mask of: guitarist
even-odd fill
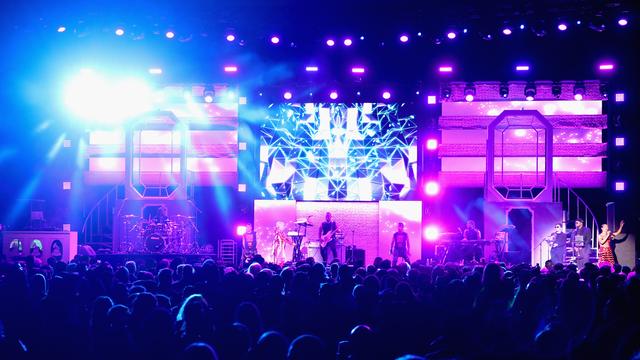
[[[245,233],[242,237],[242,253],[243,263],[248,263],[257,254],[257,250],[256,233],[253,231],[252,224],[247,224]]]
[[[322,256],[326,263],[328,263],[328,250],[331,250],[333,256],[333,260],[337,258],[336,241],[335,234],[337,230],[337,225],[335,221],[332,221],[332,214],[329,212],[327,212],[325,217],[326,221],[322,223],[319,229],[319,241],[322,247],[321,252]]]

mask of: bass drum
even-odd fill
[[[161,235],[157,233],[153,233],[146,236],[144,242],[146,251],[156,253],[162,252],[165,248],[166,244],[165,243],[165,238]]]

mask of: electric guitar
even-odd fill
[[[320,246],[323,247],[329,242],[338,230],[339,229],[336,225],[336,229],[332,230],[325,234],[320,237]]]

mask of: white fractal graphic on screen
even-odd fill
[[[260,180],[264,189],[263,196],[267,198],[304,200],[331,200],[362,201],[404,199],[416,186],[417,156],[416,122],[413,115],[399,117],[398,113],[403,104],[387,104],[365,103],[354,104],[316,103],[300,104],[282,104],[272,105],[267,118],[261,128],[260,163]]]

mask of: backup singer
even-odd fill
[[[575,228],[571,234],[571,245],[578,250],[579,254],[576,261],[579,268],[583,267],[585,263],[589,262],[591,252],[592,236],[591,231],[588,227],[584,226],[584,220],[579,218],[575,219]]]
[[[275,264],[283,265],[286,260],[286,256],[285,249],[287,243],[293,245],[293,241],[286,235],[285,230],[285,223],[279,220],[276,224],[275,234],[273,244],[273,260]]]
[[[597,236],[599,246],[598,253],[598,262],[607,262],[612,265],[616,263],[613,254],[611,246],[611,240],[621,233],[625,221],[621,221],[619,227],[617,231],[612,234],[608,227],[608,224],[602,224],[601,229],[602,229],[601,233]]]
[[[558,263],[564,263],[564,257],[566,252],[566,248],[567,234],[562,231],[562,225],[558,223],[559,224],[555,224],[555,231],[551,234],[550,238],[551,248],[550,252],[551,254],[551,260],[553,264]]]
[[[396,266],[398,258],[401,256],[406,263],[410,263],[410,244],[409,240],[408,235],[404,230],[404,223],[400,222],[398,223],[397,232],[393,233],[393,238],[391,244],[390,253],[393,257],[392,265]]]
[[[319,241],[323,246],[321,252],[323,258],[328,264],[328,250],[331,250],[332,255],[333,259],[337,259],[336,240],[335,234],[337,230],[337,226],[336,222],[332,220],[332,214],[329,212],[327,212],[325,218],[326,221],[322,223],[319,229],[319,236],[318,234]],[[323,239],[328,237],[330,239]]]
[[[251,260],[257,253],[256,233],[254,232],[251,224],[247,224],[245,233],[242,237],[242,254],[243,262],[247,262]]]

